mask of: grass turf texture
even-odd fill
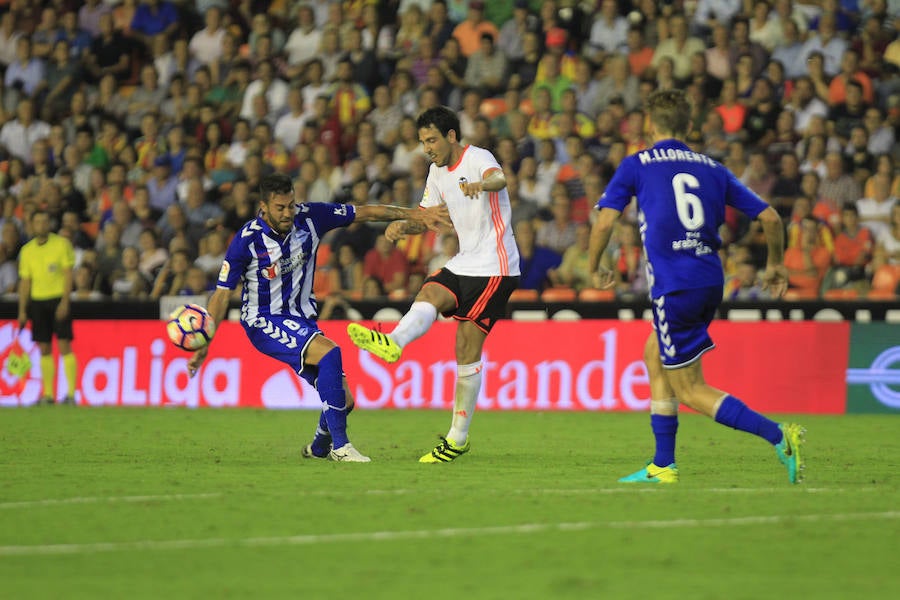
[[[900,451],[900,421],[895,417],[801,417],[808,431],[806,483],[791,487],[771,447],[756,438],[727,429],[697,415],[682,415],[678,451],[682,481],[676,486],[625,486],[615,479],[640,467],[653,452],[648,417],[640,414],[478,413],[473,424],[472,451],[450,465],[421,465],[416,462],[448,425],[448,412],[355,412],[351,417],[351,438],[374,462],[366,465],[304,460],[298,455],[314,429],[315,413],[236,410],[88,409],[59,406],[0,411],[0,597],[260,598],[283,597],[410,598],[761,598],[765,597],[862,598],[900,597],[896,558],[900,533],[897,462]]]

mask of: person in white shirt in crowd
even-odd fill
[[[294,67],[302,64],[315,57],[321,43],[322,31],[316,27],[315,16],[312,8],[307,4],[301,4],[297,10],[297,26],[290,32],[284,47],[288,65]]]
[[[212,63],[217,59],[221,52],[222,46],[222,40],[225,34],[225,30],[221,25],[221,10],[214,6],[207,9],[205,13],[205,27],[193,35],[189,43],[189,49],[192,56],[202,63],[208,65]]]

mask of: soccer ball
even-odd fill
[[[186,351],[195,351],[207,345],[215,332],[215,323],[205,308],[196,304],[185,304],[177,308],[170,314],[167,324],[167,333],[171,342],[178,347]]]

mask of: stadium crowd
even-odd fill
[[[142,298],[205,293],[214,287],[228,241],[256,212],[258,182],[272,170],[292,176],[299,201],[416,205],[421,197],[429,165],[418,143],[415,115],[440,103],[459,111],[463,142],[490,149],[504,167],[522,259],[522,289],[588,288],[587,248],[591,210],[622,157],[645,148],[643,99],[655,89],[685,88],[693,103],[692,147],[722,162],[781,213],[788,225],[786,261],[793,297],[894,297],[900,274],[900,47],[900,3],[896,0],[529,0],[480,2],[476,0],[273,0],[0,0],[0,200],[0,289],[16,293],[18,251],[30,235],[28,216],[39,206],[50,211],[54,228],[76,247],[75,299]],[[326,318],[348,298],[410,298],[425,277],[456,252],[456,239],[425,234],[392,245],[377,228],[357,223],[324,239],[318,258],[316,289]],[[734,213],[722,231],[727,299],[765,299],[757,276],[766,252],[761,229]],[[647,288],[636,214],[623,221],[604,260],[619,274],[615,293],[624,299],[645,294]]]

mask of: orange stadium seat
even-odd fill
[[[610,290],[591,288],[587,288],[580,291],[578,297],[579,300],[585,302],[607,302],[615,300],[615,291],[610,289]]]
[[[509,299],[510,302],[536,302],[539,298],[539,294],[537,290],[529,289],[515,289],[512,293]]]
[[[866,299],[874,301],[893,301],[897,300],[897,295],[893,291],[889,290],[882,290],[872,289],[866,294]]]
[[[577,298],[577,293],[573,288],[565,287],[552,287],[543,291],[541,295],[541,300],[544,302],[574,302]]]
[[[897,287],[900,282],[900,265],[882,265],[877,269],[873,275],[871,292],[874,292],[895,294]]]
[[[823,292],[823,298],[827,300],[835,300],[840,301],[855,300],[859,298],[859,292],[855,289],[833,289]]]

